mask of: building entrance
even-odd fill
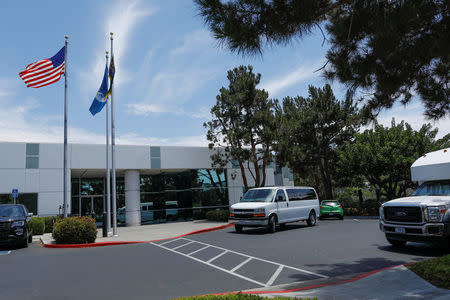
[[[91,195],[89,196],[80,196],[79,199],[79,215],[82,216],[89,216],[95,218],[96,222],[102,222],[103,206],[104,200],[104,196],[100,195],[100,196]]]

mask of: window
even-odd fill
[[[288,189],[286,190],[289,198],[289,201],[295,201],[308,200],[312,200],[316,199],[316,195],[313,189]]]
[[[26,146],[26,168],[29,169],[38,169],[39,167],[39,144],[33,144],[27,143]]]
[[[284,191],[282,190],[278,190],[277,195],[276,193],[276,198],[274,198],[278,201],[278,198],[281,197],[282,197],[282,200],[278,202],[284,201],[286,201],[286,197]]]

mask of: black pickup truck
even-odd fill
[[[24,247],[28,247],[28,243],[32,241],[32,231],[28,224],[31,218],[32,213],[28,213],[26,207],[20,204],[5,204],[0,206],[0,245],[16,245]]]

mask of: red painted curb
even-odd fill
[[[231,224],[227,224],[215,227],[207,228],[198,230],[184,234],[174,237],[160,239],[148,241],[122,241],[100,242],[96,243],[76,244],[44,244],[44,248],[83,248],[98,247],[118,245],[128,244],[147,243],[160,241],[165,240],[174,239],[186,236],[191,235],[209,232],[224,229],[235,225],[230,223]]]
[[[299,288],[287,290],[273,291],[253,291],[233,292],[217,293],[205,295],[200,296],[217,295],[222,295],[242,293],[243,294],[266,294],[289,293],[293,292],[306,290],[328,286],[337,285],[353,282],[364,278],[379,272],[393,268],[405,265],[406,264],[402,264],[400,265],[396,265],[376,270],[367,273],[361,274],[355,277],[349,279],[336,282],[327,283]]]

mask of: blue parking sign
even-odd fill
[[[18,198],[18,189],[12,189],[12,197],[14,198]]]

